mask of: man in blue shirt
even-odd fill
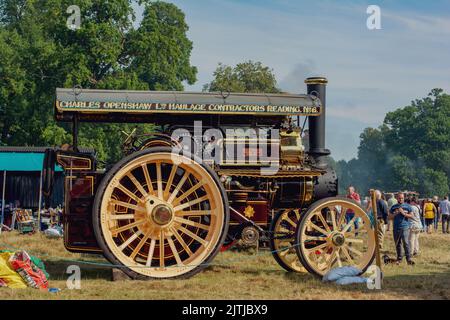
[[[410,253],[409,240],[410,227],[409,218],[413,218],[413,210],[411,206],[405,202],[405,197],[403,193],[397,194],[397,199],[398,203],[393,205],[390,209],[389,213],[389,217],[393,220],[393,232],[397,255],[397,265],[402,261],[402,243],[404,249],[407,262],[409,265],[413,265],[414,263],[411,259]]]

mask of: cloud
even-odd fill
[[[383,17],[390,19],[394,22],[398,23],[407,28],[409,32],[417,32],[421,34],[427,34],[434,37],[442,37],[440,36],[450,35],[450,22],[449,17],[443,17],[430,15],[426,15],[414,13],[399,14],[391,11],[383,11]]]

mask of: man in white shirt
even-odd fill
[[[450,202],[448,196],[446,196],[443,201],[440,202],[439,207],[439,212],[441,216],[442,222],[442,230],[445,235],[445,233],[449,234],[450,214]]]

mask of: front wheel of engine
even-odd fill
[[[309,272],[319,276],[322,276],[330,270],[336,267],[347,266],[355,266],[363,272],[371,265],[375,255],[375,241],[374,228],[370,218],[360,206],[354,201],[346,198],[336,197],[332,197],[315,202],[302,217],[296,232],[297,254],[303,265]]]

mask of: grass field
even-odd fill
[[[405,262],[401,266],[391,265],[384,266],[385,279],[383,290],[368,290],[365,285],[340,286],[323,283],[317,278],[309,274],[287,273],[277,265],[269,252],[261,250],[257,253],[241,252],[225,252],[218,255],[211,266],[199,274],[186,280],[130,281],[132,280],[111,281],[111,268],[80,264],[82,275],[81,290],[67,290],[66,285],[67,274],[65,274],[67,266],[75,263],[66,261],[72,259],[106,262],[103,258],[96,256],[84,256],[67,252],[64,248],[62,240],[48,239],[42,235],[36,234],[31,236],[14,233],[3,233],[0,237],[0,249],[7,249],[5,245],[23,249],[43,260],[51,277],[49,281],[50,286],[62,289],[60,293],[54,294],[33,289],[18,289],[0,288],[0,300],[7,299],[371,299],[450,299],[450,235],[437,234],[421,235],[421,255],[415,259],[416,266],[407,266]],[[393,242],[390,232],[386,241],[390,256],[394,257]]]

